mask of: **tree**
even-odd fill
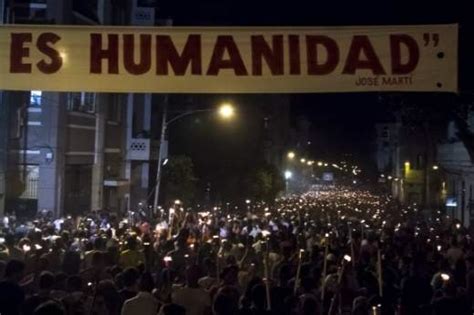
[[[184,156],[169,157],[169,162],[163,167],[163,190],[165,203],[167,202],[178,199],[186,203],[189,203],[193,201],[195,196],[197,179],[194,173],[194,166],[190,157]]]
[[[471,162],[474,163],[474,133],[472,127],[469,123],[469,113],[472,111],[474,102],[473,95],[461,94],[463,95],[441,94],[436,94],[389,94],[381,99],[388,104],[393,112],[399,114],[404,123],[416,127],[422,127],[427,137],[430,138],[432,134],[434,125],[446,124],[452,120],[456,126],[458,139],[463,143],[470,157]]]
[[[280,192],[284,190],[285,185],[284,180],[278,169],[274,165],[263,162],[250,170],[246,177],[244,181],[244,185],[246,186],[247,197],[258,200],[263,200],[268,202],[272,202],[277,196]]]

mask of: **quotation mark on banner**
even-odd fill
[[[437,33],[424,33],[423,36],[424,42],[424,46],[427,47],[432,42],[433,47],[437,47],[439,43],[439,34]]]

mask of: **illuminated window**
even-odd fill
[[[30,92],[30,106],[41,106],[42,100],[42,91],[34,90]]]

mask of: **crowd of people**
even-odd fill
[[[474,314],[474,249],[469,230],[439,210],[424,216],[416,206],[402,207],[388,197],[350,188],[335,188],[327,191],[314,191],[301,195],[278,199],[271,203],[248,201],[244,207],[182,208],[177,202],[168,210],[160,210],[153,218],[96,213],[83,217],[54,219],[44,215],[34,221],[20,223],[8,218],[4,218],[0,241],[0,314],[61,314],[74,315],[91,314],[128,315],[149,314],[232,315],[287,314],[302,315],[351,314],[355,315],[396,314],[404,315],[445,314],[455,315]]]

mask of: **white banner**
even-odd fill
[[[7,25],[0,28],[0,89],[17,90],[171,93],[307,93],[397,91],[457,92],[458,25],[350,27],[183,27],[112,27]]]

